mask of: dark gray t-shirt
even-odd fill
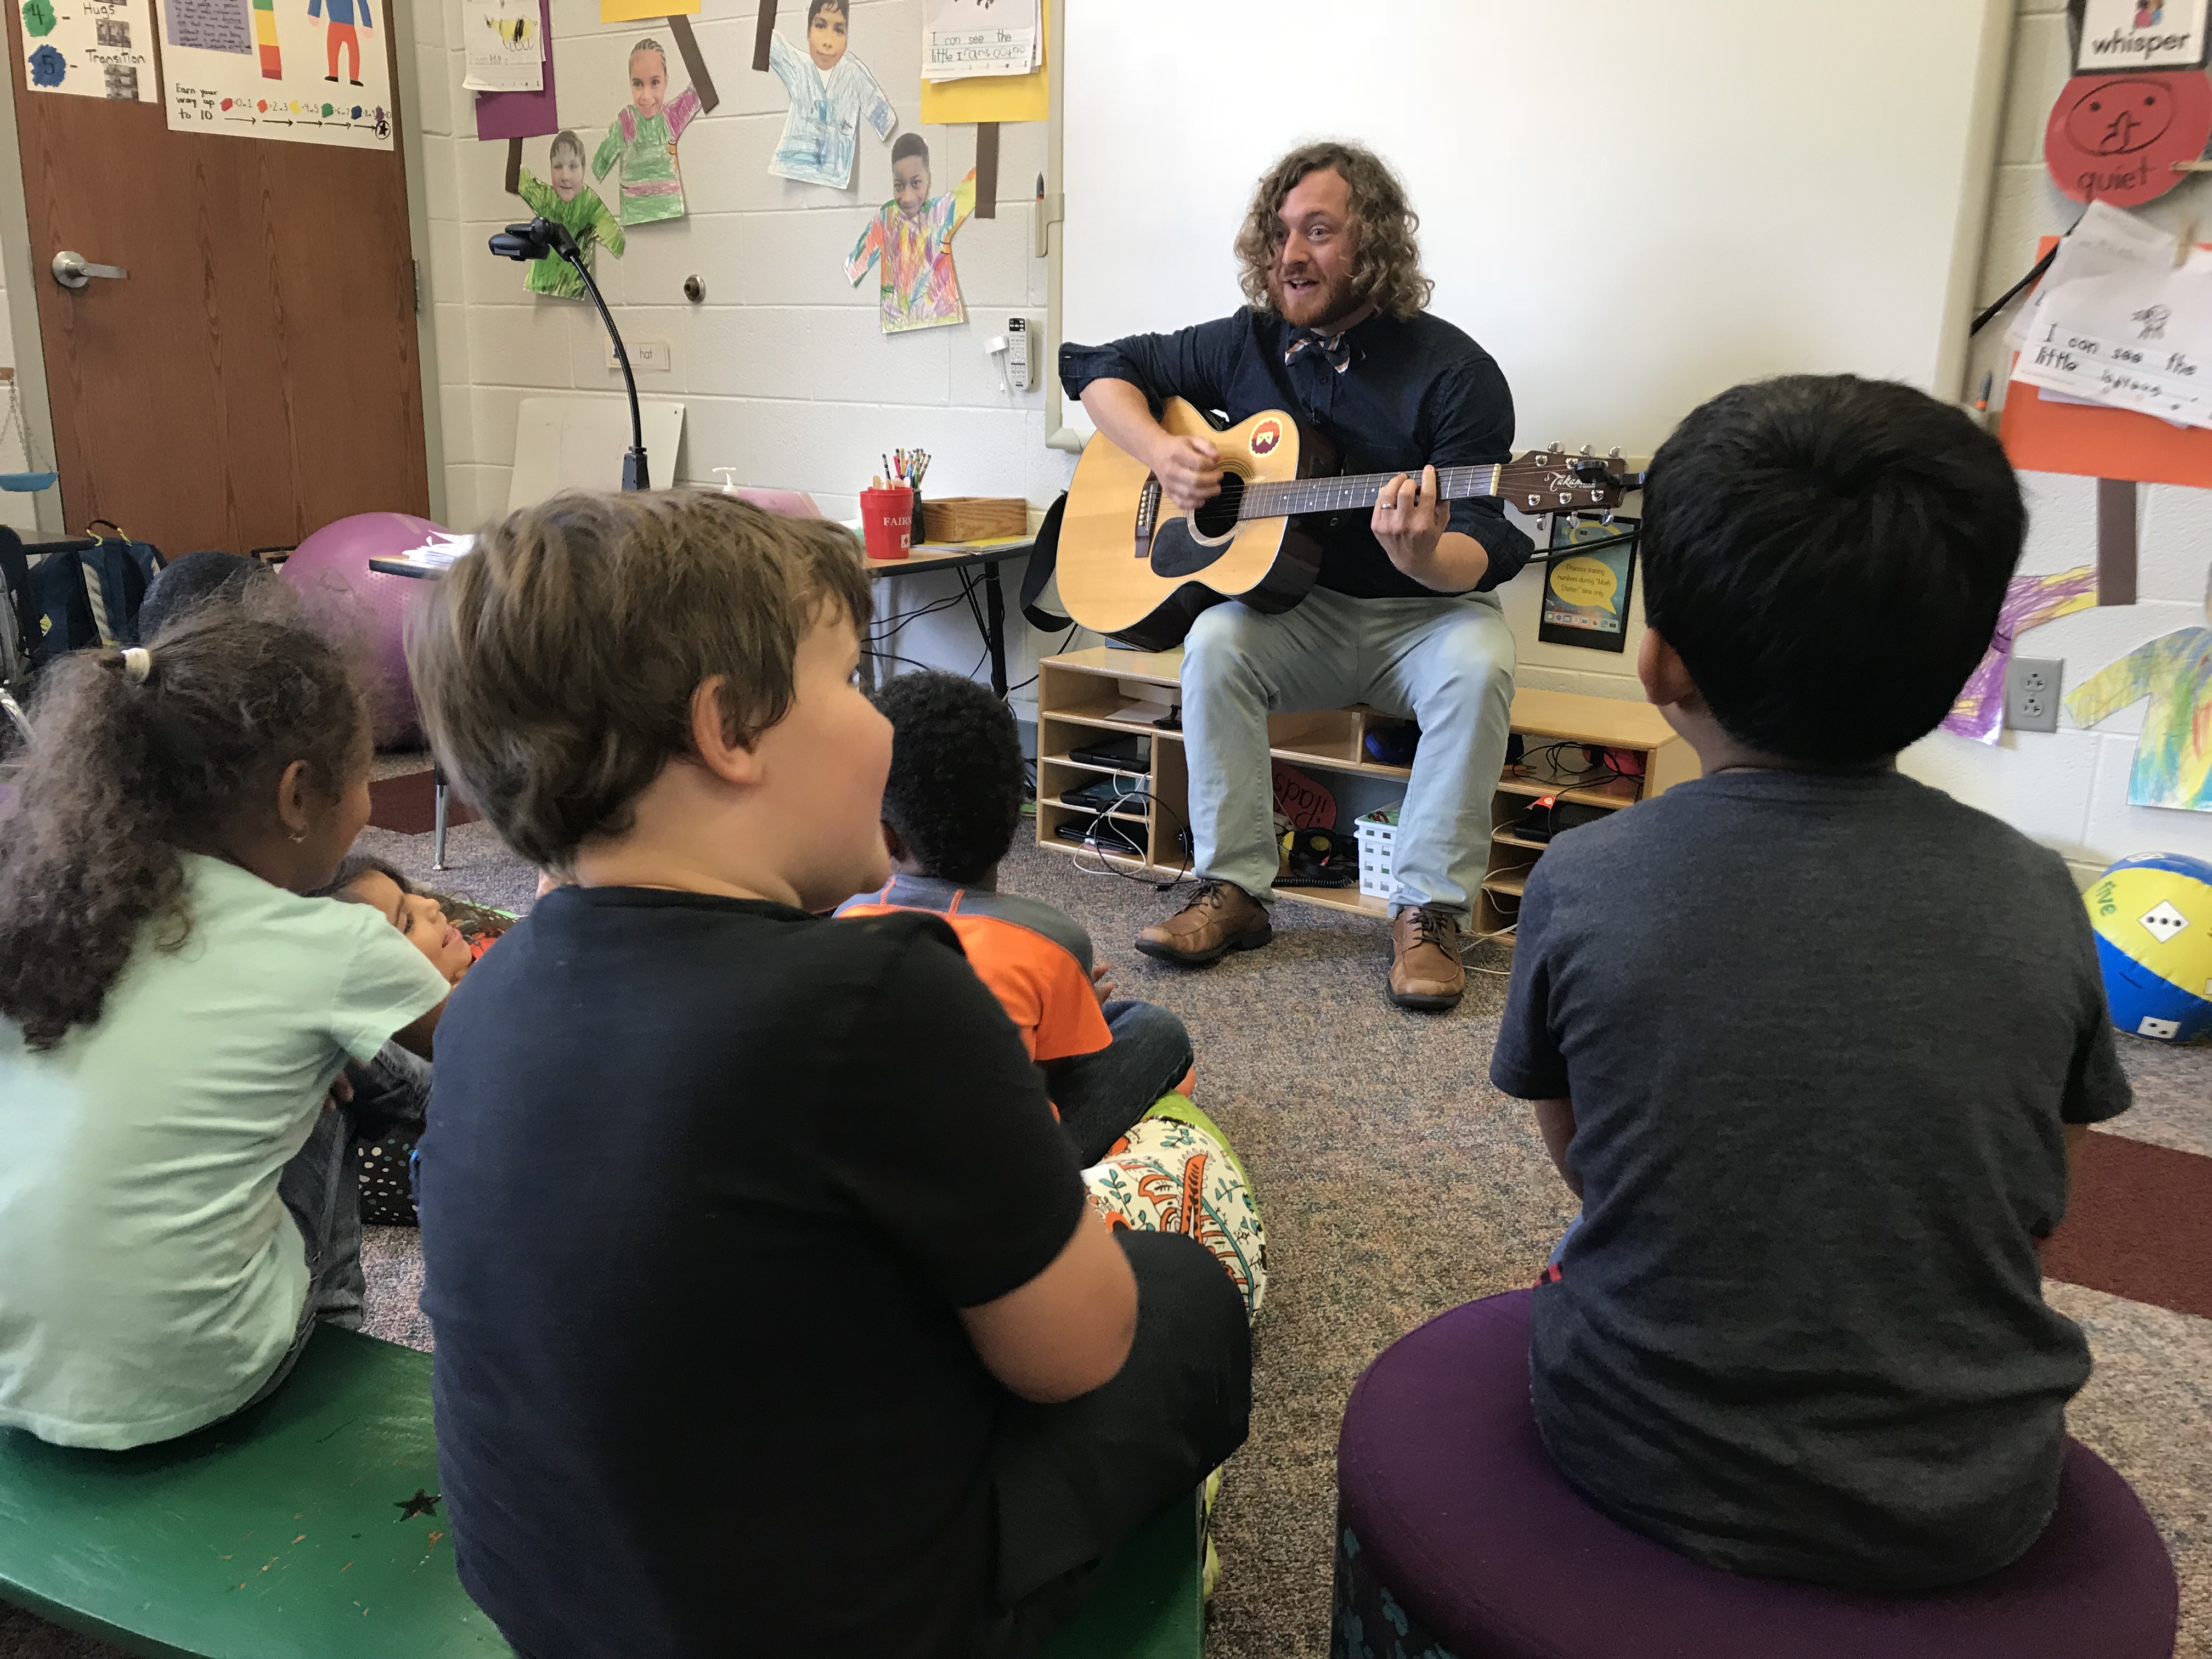
[[[1846,777],[1753,770],[1708,777],[1554,841],[1528,882],[1492,1082],[1514,1097],[1571,1099],[1577,1127],[1568,1157],[1583,1183],[1584,1219],[1534,1304],[1530,1370],[1538,1425],[1562,1474],[1617,1520],[1696,1557],[1742,1571],[1897,1591],[1961,1581],[2007,1564],[2038,1536],[2056,1503],[2066,1404],[2091,1370],[2081,1331],[2043,1301],[2033,1240],[2059,1222],[2066,1200],[2062,1123],[2106,1120],[2127,1108],[2087,914],[2061,860],[2000,823],[1896,773]]]

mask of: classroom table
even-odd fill
[[[1005,628],[1006,612],[1000,566],[1008,559],[1024,556],[1033,550],[1033,539],[1024,537],[987,543],[917,544],[905,560],[863,560],[870,580],[949,570],[961,572],[963,590],[969,583],[968,570],[981,568],[984,592],[983,634],[990,660],[994,693],[1003,699],[1008,689]],[[448,784],[434,755],[434,870],[444,870],[448,808]],[[370,558],[371,571],[409,578],[434,578],[442,574],[447,564],[434,563],[409,554]],[[873,654],[863,654],[872,689],[875,679]]]
[[[904,560],[863,559],[871,580],[947,570],[961,571],[963,588],[968,586],[967,570],[981,568],[985,605],[982,634],[989,655],[994,693],[1003,699],[1008,690],[1006,631],[1006,605],[1000,568],[1006,560],[1026,556],[1034,549],[1034,538],[1024,537],[970,544],[917,544]],[[872,679],[873,657],[867,658]]]

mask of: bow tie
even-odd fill
[[[1294,327],[1284,351],[1284,360],[1287,367],[1310,348],[1317,350],[1336,373],[1342,374],[1349,368],[1352,351],[1348,341],[1349,329],[1325,337],[1311,328]]]

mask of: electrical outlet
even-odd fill
[[[2025,658],[2014,655],[2009,659],[2005,677],[2005,723],[2016,730],[2051,732],[2057,732],[2063,662],[2057,659]]]

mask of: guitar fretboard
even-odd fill
[[[1238,507],[1239,519],[1267,518],[1373,507],[1382,488],[1396,474],[1376,474],[1248,483]],[[1504,465],[1440,468],[1437,474],[1440,495],[1446,500],[1498,495]]]

